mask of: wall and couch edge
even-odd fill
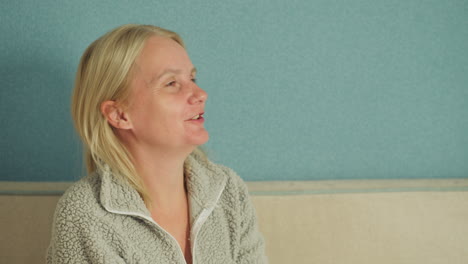
[[[284,182],[247,182],[258,215],[260,228],[265,237],[270,263],[450,263],[464,263],[468,257],[468,251],[465,246],[468,242],[468,179],[418,179],[416,180],[351,180]],[[50,237],[50,231],[54,208],[59,197],[71,183],[67,182],[52,183],[14,182],[0,182],[0,204],[3,209],[0,242],[0,263],[44,263],[44,256]]]

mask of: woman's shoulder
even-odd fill
[[[56,218],[64,215],[74,215],[83,213],[88,212],[94,207],[98,206],[99,201],[100,179],[99,174],[93,173],[89,175],[84,177],[78,181],[74,183],[67,189],[59,200],[57,204],[56,211]]]
[[[227,180],[226,185],[228,188],[244,189],[248,188],[247,187],[243,179],[231,168],[227,166],[220,164],[216,164],[217,167],[223,172],[226,177]]]
[[[190,162],[192,166],[192,169],[197,170],[199,174],[208,175],[213,181],[213,178],[219,179],[220,178],[224,179],[226,184],[226,188],[240,188],[244,189],[246,186],[243,180],[233,169],[229,167],[212,161],[206,155],[198,153],[192,153]],[[206,172],[200,172],[204,170]]]

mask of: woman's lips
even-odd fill
[[[198,119],[192,119],[188,120],[189,122],[202,123],[204,122],[204,118],[200,116]]]
[[[196,122],[203,122],[204,120],[203,116],[204,112],[203,112],[199,114],[198,114],[187,120],[185,121]]]

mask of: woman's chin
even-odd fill
[[[201,133],[191,138],[191,141],[193,145],[198,146],[202,145],[208,142],[209,138],[209,135],[207,131],[204,131],[204,133]]]
[[[194,145],[196,146],[200,146],[208,142],[209,138],[209,136],[207,132],[205,135],[201,136],[196,138],[196,140],[194,140]]]

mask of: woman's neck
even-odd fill
[[[187,202],[184,174],[184,164],[186,159],[190,152],[162,151],[159,150],[145,151],[141,149],[137,151],[130,149],[135,167],[145,186],[148,195],[151,200],[151,208],[147,209],[156,209],[165,211],[169,211],[173,208],[176,208]]]

